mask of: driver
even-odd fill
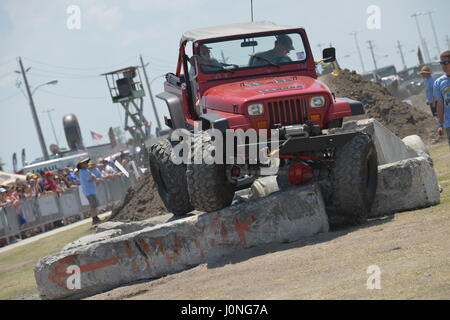
[[[275,42],[274,48],[265,52],[257,53],[250,58],[249,66],[264,66],[270,63],[268,61],[276,64],[286,62],[292,62],[291,58],[287,56],[291,50],[295,50],[292,40],[287,34],[282,34],[278,36]]]
[[[211,57],[211,53],[210,52],[211,48],[203,44],[199,46],[199,57],[198,61],[200,66],[202,70],[207,72],[210,71],[217,71],[217,69],[221,69],[223,68],[222,64],[217,61],[216,59]]]

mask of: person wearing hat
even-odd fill
[[[216,59],[211,56],[211,52],[210,52],[212,48],[203,44],[199,46],[198,53],[198,60],[201,70],[206,72],[213,71],[217,71],[223,69],[223,65],[216,60]]]
[[[295,50],[292,39],[286,34],[282,34],[277,36],[276,35],[276,40],[274,46],[274,48],[265,52],[257,53],[250,58],[249,66],[255,67],[258,66],[263,66],[267,65],[271,63],[277,64],[281,63],[290,62],[292,61],[288,55],[291,50]]]
[[[437,116],[436,106],[436,102],[433,95],[433,88],[435,80],[435,79],[432,75],[431,70],[428,66],[424,66],[419,73],[425,80],[426,88],[427,105],[430,106],[430,109],[433,115],[433,116]]]
[[[438,118],[439,123],[438,126],[438,134],[441,136],[446,132],[449,144],[450,146],[450,49],[442,53],[440,57],[440,64],[444,73],[444,75],[439,78],[435,81],[434,88],[434,95],[436,99]]]
[[[95,176],[88,168],[90,160],[89,158],[83,158],[78,161],[77,167],[79,173],[80,183],[82,191],[86,197],[88,199],[91,211],[92,223],[94,225],[100,223],[101,221],[98,216],[98,210],[97,212],[98,202],[96,192],[96,182],[103,181],[95,177]]]

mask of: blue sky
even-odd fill
[[[13,152],[19,153],[25,147],[28,161],[42,155],[27,99],[16,86],[18,64],[16,58],[21,55],[26,68],[31,67],[28,73],[30,85],[34,87],[52,80],[58,80],[58,85],[40,87],[33,96],[47,146],[55,142],[48,116],[43,110],[56,109],[51,113],[60,147],[67,147],[62,125],[63,116],[72,112],[78,117],[85,144],[92,145],[90,130],[104,135],[103,142],[107,143],[107,132],[109,127],[123,126],[124,115],[119,105],[111,103],[105,80],[98,74],[138,63],[140,53],[148,64],[148,70],[154,94],[161,92],[163,80],[160,76],[175,69],[179,39],[183,31],[195,28],[250,21],[250,0],[131,0],[127,1],[111,0],[1,0],[0,8],[0,157],[6,164],[6,171],[12,171],[11,157]],[[318,45],[331,43],[336,47],[340,64],[353,70],[362,71],[354,41],[349,32],[360,31],[358,36],[366,69],[374,69],[367,43],[368,39],[375,42],[378,67],[393,64],[401,69],[401,60],[396,48],[397,39],[401,41],[408,66],[416,64],[415,50],[419,42],[416,25],[410,15],[419,11],[435,11],[434,18],[441,49],[446,49],[445,36],[450,35],[448,15],[450,11],[450,2],[446,0],[419,1],[415,0],[378,1],[372,0],[324,0],[319,3],[315,1],[284,0],[280,1],[254,0],[254,20],[267,20],[282,24],[306,27],[316,58],[320,57]],[[371,4],[381,8],[381,30],[369,30],[365,24],[369,16],[366,11]],[[66,12],[69,5],[78,5],[81,10],[81,29],[69,30],[66,24],[70,15]],[[436,56],[435,42],[428,17],[419,17],[420,24],[432,55]],[[155,124],[149,98],[147,96],[144,101],[144,115]],[[167,114],[164,104],[156,99],[160,117]]]

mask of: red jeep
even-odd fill
[[[183,34],[180,44],[178,64],[175,74],[166,74],[165,91],[157,96],[168,104],[170,116],[165,122],[172,130],[185,129],[193,134],[196,126],[201,124],[203,131],[214,127],[225,134],[239,129],[246,130],[278,129],[279,149],[266,152],[279,158],[278,182],[281,189],[308,183],[319,183],[322,187],[325,202],[329,210],[349,223],[355,224],[364,221],[372,206],[377,186],[377,156],[371,137],[362,133],[328,134],[328,129],[341,127],[344,117],[364,114],[363,105],[359,102],[344,98],[336,98],[324,84],[317,80],[316,65],[304,28],[282,26],[268,22],[254,22],[193,30]],[[237,190],[247,188],[260,174],[263,165],[246,162],[242,164],[199,163],[175,164],[171,159],[171,154],[178,142],[165,139],[153,145],[150,154],[150,167],[161,197],[168,209],[176,215],[183,215],[194,209],[207,212],[218,210],[230,205]],[[198,138],[193,139],[206,150],[214,154],[216,147],[212,138],[206,132]],[[328,48],[323,51],[323,62],[335,62],[335,48]],[[232,152],[237,158],[236,147],[232,150],[221,150],[224,154]],[[188,157],[194,157],[198,151],[194,150]],[[251,143],[247,142],[244,147],[250,148]]]

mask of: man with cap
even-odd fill
[[[440,57],[440,62],[444,75],[439,78],[435,81],[434,90],[434,95],[437,101],[438,125],[438,134],[443,135],[445,130],[450,145],[450,49],[442,53]]]
[[[289,36],[285,34],[281,34],[276,37],[274,48],[265,52],[257,53],[250,58],[249,66],[253,66],[254,67],[259,66],[263,66],[267,65],[271,63],[277,64],[287,62],[292,62],[291,58],[287,56],[291,50],[295,50],[292,40]]]
[[[199,57],[198,61],[202,71],[208,72],[209,71],[217,71],[223,69],[223,65],[216,60],[216,59],[211,56],[211,48],[203,44],[199,46],[198,54],[199,52]]]
[[[429,105],[433,116],[437,116],[436,106],[436,102],[433,95],[433,88],[435,80],[435,79],[432,75],[431,70],[428,66],[424,66],[419,73],[425,80],[426,88],[427,105]]]
[[[96,195],[96,183],[103,180],[96,178],[94,174],[88,169],[88,167],[90,160],[89,158],[83,158],[78,161],[77,168],[79,170],[80,186],[81,184],[82,191],[86,197],[88,199],[91,211],[92,223],[94,225],[99,223],[102,221],[98,217],[97,207],[98,205],[98,201]]]

